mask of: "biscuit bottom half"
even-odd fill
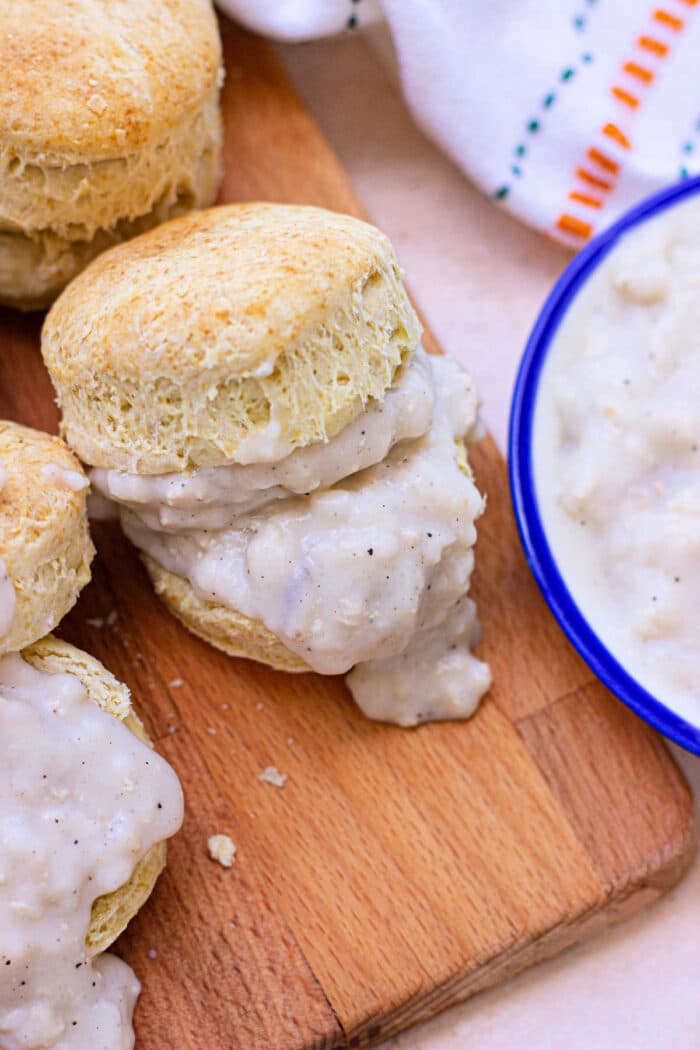
[[[263,623],[217,602],[201,599],[195,592],[188,580],[166,569],[147,554],[141,556],[157,594],[172,613],[194,634],[229,655],[250,659],[287,672],[304,672],[312,670],[302,659],[284,645]]]

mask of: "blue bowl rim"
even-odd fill
[[[560,573],[548,543],[537,503],[532,457],[532,437],[539,380],[552,339],[580,288],[625,234],[651,217],[700,191],[700,176],[696,176],[657,192],[640,202],[597,236],[574,257],[554,286],[543,306],[528,339],[518,370],[511,405],[508,446],[510,486],[515,517],[528,564],[547,603],[567,637],[596,675],[614,694],[643,719],[666,736],[693,753],[700,754],[700,728],[675,713],[640,685],[606,648],[578,608]]]

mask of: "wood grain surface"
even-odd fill
[[[183,781],[187,800],[185,826],[170,847],[168,868],[152,898],[117,946],[144,983],[137,1015],[138,1046],[146,1050],[295,1050],[368,1046],[636,911],[676,883],[689,863],[693,847],[691,801],[687,786],[661,740],[598,684],[558,631],[527,571],[512,520],[505,465],[490,439],[472,454],[479,482],[490,498],[481,523],[475,589],[485,630],[481,654],[493,664],[495,686],[477,716],[467,723],[430,725],[409,731],[368,722],[356,710],[339,680],[282,674],[222,655],[187,633],[154,598],[137,557],[113,525],[94,526],[98,551],[93,580],[63,627],[64,636],[94,653],[129,684],[148,729]],[[258,199],[310,202],[353,213],[361,209],[333,153],[294,94],[269,47],[223,23],[227,70],[224,94],[226,173],[221,200]],[[38,350],[40,319],[1,314],[0,413],[54,431],[58,418]],[[226,871],[207,858],[206,838],[216,832],[229,832],[239,848],[235,866]],[[268,764],[288,775],[281,790],[257,779]]]

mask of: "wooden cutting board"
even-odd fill
[[[129,684],[150,733],[183,780],[187,803],[185,827],[169,848],[169,866],[149,903],[117,946],[144,982],[136,1021],[141,1050],[295,1050],[368,1046],[553,954],[654,901],[680,878],[693,856],[691,797],[662,740],[608,694],[568,645],[549,614],[526,568],[512,519],[505,464],[490,439],[473,452],[474,469],[490,500],[480,528],[474,589],[484,625],[483,655],[493,666],[495,685],[477,716],[467,723],[430,725],[409,731],[368,722],[357,712],[339,680],[289,676],[227,657],[189,635],[157,602],[134,553],[113,526],[95,526],[98,551],[93,581],[64,625],[64,636],[94,653]],[[357,214],[360,207],[337,160],[291,89],[269,47],[223,23],[228,75],[223,93],[227,172],[221,200],[262,199],[313,203]],[[53,431],[58,423],[52,392],[38,352],[39,319],[1,314],[0,414]],[[207,858],[207,836],[228,831],[239,847],[235,866],[227,872]],[[283,789],[259,781],[259,773],[270,764],[288,776]]]

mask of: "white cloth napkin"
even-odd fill
[[[302,40],[360,28],[383,15],[393,35],[406,99],[420,125],[491,198],[546,234],[577,248],[634,202],[652,191],[700,170],[700,0],[555,0],[327,0],[218,0],[220,8],[252,29],[282,40]]]

